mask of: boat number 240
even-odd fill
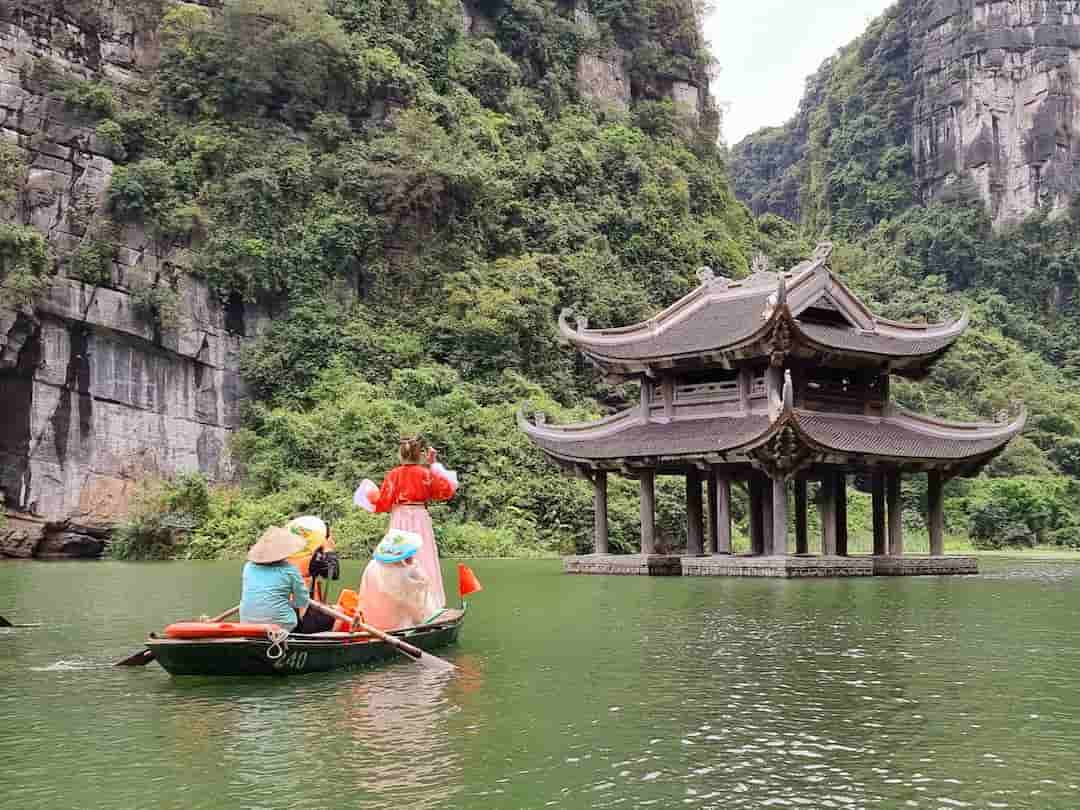
[[[285,657],[282,663],[282,668],[296,671],[303,670],[307,661],[309,653],[306,651],[291,651]]]

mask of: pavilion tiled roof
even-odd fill
[[[735,453],[748,453],[766,444],[783,427],[790,427],[800,435],[809,452],[912,461],[961,462],[991,455],[1003,448],[1024,426],[1023,415],[1009,423],[952,423],[925,417],[895,407],[881,417],[837,414],[798,408],[789,410],[784,417],[771,418],[766,413],[737,413],[730,415],[643,422],[634,410],[600,422],[561,426],[530,423],[522,417],[519,423],[535,444],[551,456],[566,461],[589,463],[656,458],[723,456]]]
[[[575,330],[568,322],[569,312],[559,319],[562,337],[599,364],[622,370],[692,357],[714,355],[743,348],[765,340],[783,319],[790,323],[793,339],[815,344],[832,353],[863,355],[884,359],[934,358],[959,338],[968,325],[967,317],[937,325],[897,323],[877,316],[831,273],[827,266],[832,247],[823,244],[813,258],[787,273],[761,272],[741,281],[718,280],[706,272],[699,287],[648,321],[622,328],[588,329],[582,321]],[[848,326],[819,323],[803,316],[807,309],[825,309],[846,319]]]
[[[933,420],[896,408],[891,416],[871,417],[833,414],[800,409],[796,411],[799,426],[812,441],[834,451],[853,454],[863,454],[899,459],[925,459],[962,460],[993,452],[1005,445],[1023,427],[1023,420],[1002,424],[972,423],[962,424]]]
[[[586,424],[565,427],[524,423],[522,427],[539,447],[560,457],[587,460],[658,456],[699,455],[718,452],[750,442],[767,431],[770,424],[767,414],[678,420],[669,422],[653,421],[643,424],[632,410],[623,418],[592,429]]]

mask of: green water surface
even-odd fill
[[[239,563],[0,563],[0,616],[41,626],[0,631],[0,808],[459,808],[748,807],[1079,808],[1080,795],[1080,565],[1068,561],[984,560],[980,577],[801,581],[563,576],[556,561],[474,561],[485,590],[473,598],[459,645],[446,653],[462,670],[448,681],[406,662],[371,670],[278,678],[171,678],[155,664],[143,669],[112,668],[109,663],[139,648],[139,639],[172,620],[223,610],[238,601]],[[349,563],[343,579],[354,584],[361,565]]]

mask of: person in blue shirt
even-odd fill
[[[249,551],[242,575],[242,593],[240,609],[240,621],[246,623],[274,623],[291,632],[307,610],[309,599],[300,571],[286,559],[304,548],[305,539],[281,527],[270,527]]]

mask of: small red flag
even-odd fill
[[[459,562],[458,566],[459,588],[459,596],[463,599],[467,596],[483,589],[479,581],[471,569],[465,565]]]

